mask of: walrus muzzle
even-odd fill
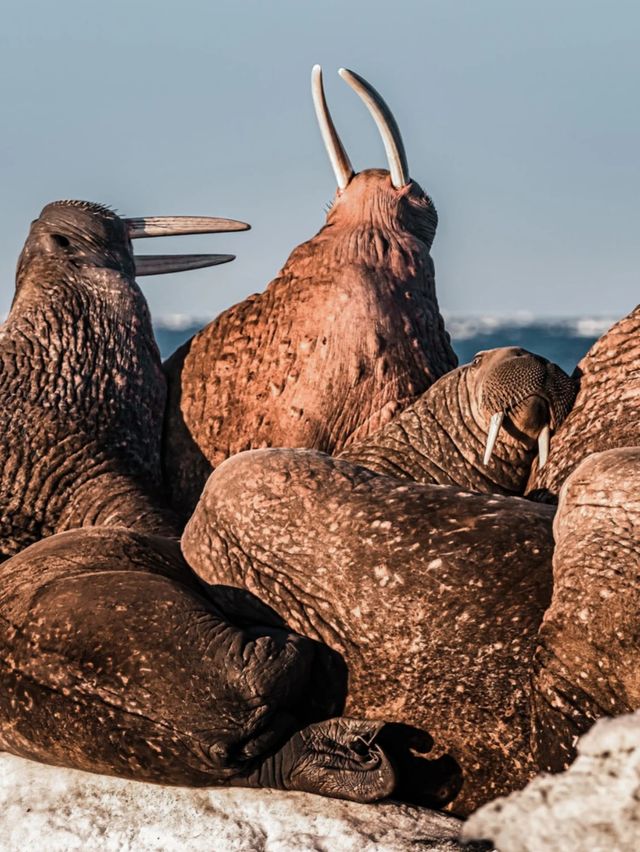
[[[497,358],[496,363],[488,365],[480,389],[480,404],[485,414],[490,417],[489,426],[483,461],[485,466],[489,464],[498,435],[506,417],[518,431],[538,440],[539,468],[544,465],[548,457],[551,432],[556,429],[568,414],[574,402],[577,390],[575,383],[561,368],[544,358],[521,349],[495,350],[503,355]],[[492,356],[491,351],[475,357]]]

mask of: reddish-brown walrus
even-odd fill
[[[357,74],[342,70],[341,74],[363,99],[377,121],[387,152],[390,170],[369,169],[355,175],[326,107],[319,66],[313,71],[313,94],[320,126],[337,177],[338,190],[324,226],[315,237],[295,249],[279,274],[264,292],[228,309],[177,351],[165,364],[169,389],[163,460],[175,507],[188,517],[212,468],[234,453],[257,446],[301,446],[335,452],[381,427],[457,363],[438,308],[430,248],[437,225],[437,213],[429,197],[411,177],[397,123],[379,94]]]
[[[348,712],[405,723],[429,731],[439,749],[453,757],[462,768],[465,783],[453,809],[465,813],[501,793],[525,783],[537,769],[531,754],[530,678],[537,630],[550,600],[553,508],[514,497],[470,493],[456,488],[397,479],[309,449],[266,449],[246,452],[228,459],[212,474],[182,538],[183,553],[194,570],[208,582],[239,586],[257,595],[298,633],[323,641],[342,655],[349,669]]]
[[[528,488],[530,496],[555,502],[562,484],[579,463],[590,454],[610,449],[640,445],[640,305],[611,327],[594,345],[578,365],[574,374],[579,384],[579,392],[570,415],[553,437],[548,462],[543,469],[533,468]]]

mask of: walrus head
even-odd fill
[[[532,443],[537,440],[539,455],[539,465],[543,467],[548,455],[550,434],[566,417],[575,399],[576,391],[575,383],[562,369],[545,358],[517,347],[507,347],[477,353],[470,367],[471,380],[476,376],[476,394],[471,396],[472,407],[476,407],[479,417],[489,424],[483,463],[489,465],[500,430],[504,428],[514,438],[525,443]]]
[[[358,261],[366,263],[368,259],[389,262],[397,267],[397,274],[406,274],[402,261],[404,253],[400,249],[409,236],[416,238],[430,248],[435,234],[438,218],[433,202],[417,183],[410,178],[407,159],[399,128],[391,111],[379,93],[365,80],[353,71],[340,69],[339,74],[361,98],[374,118],[386,150],[389,169],[370,169],[355,173],[329,113],[323,89],[321,68],[317,64],[312,71],[312,91],[316,113],[324,142],[336,177],[338,188],[327,217],[327,225],[335,229],[361,230],[361,238],[347,243],[358,252]],[[389,235],[396,237],[400,244],[388,239]]]
[[[238,221],[208,217],[170,216],[123,219],[106,206],[92,202],[73,200],[61,200],[46,205],[37,219],[31,225],[30,232],[18,262],[15,299],[28,290],[30,281],[37,285],[40,276],[30,274],[34,267],[55,262],[60,278],[64,278],[66,271],[73,273],[92,268],[103,268],[116,270],[128,278],[147,275],[176,272],[220,264],[233,260],[234,255],[172,255],[134,256],[131,241],[138,238],[238,230],[244,230],[250,226]],[[77,280],[87,284],[88,278],[74,275]]]
[[[340,456],[379,472],[420,482],[453,485],[473,491],[493,493],[523,494],[538,449],[541,463],[546,460],[550,432],[556,429],[571,408],[576,392],[574,381],[559,367],[542,357],[516,347],[505,347],[478,353],[472,362],[442,376],[415,402],[382,429],[363,441],[351,444]]]

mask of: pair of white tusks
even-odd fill
[[[399,129],[391,110],[378,92],[365,80],[353,71],[341,68],[338,73],[362,99],[372,116],[380,132],[387,156],[392,183],[398,190],[409,182],[409,170],[404,147]],[[345,189],[354,175],[353,168],[335,127],[328,108],[323,87],[321,65],[315,65],[312,70],[312,95],[316,114],[322,137],[340,189]]]
[[[500,429],[504,419],[504,412],[496,412],[491,418],[483,460],[483,464],[487,466],[491,458]],[[550,428],[548,424],[545,424],[538,436],[539,468],[544,466],[548,458],[550,441]]]
[[[125,219],[130,239],[164,236],[242,231],[250,228],[249,224],[236,220],[214,217],[167,216],[163,217],[145,217]],[[208,267],[232,261],[236,256],[228,254],[200,254],[196,255],[144,255],[135,257],[136,276],[141,276],[171,273]]]

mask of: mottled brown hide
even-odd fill
[[[448,753],[463,767],[464,787],[453,808],[467,812],[487,800],[523,784],[535,771],[530,746],[530,674],[537,630],[551,595],[552,509],[512,497],[473,495],[453,488],[404,482],[314,451],[273,449],[245,453],[228,460],[211,477],[181,542],[189,564],[207,581],[236,585],[255,593],[301,633],[323,641],[343,655],[349,669],[349,707],[352,712],[409,723],[433,734],[438,750]]]
[[[177,525],[161,496],[160,444],[165,384],[146,302],[134,279],[134,261],[124,221],[107,209],[84,202],[60,202],[47,206],[33,225],[18,264],[15,296],[8,318],[0,330],[0,555],[7,557],[43,537],[68,528],[90,524],[129,525],[144,530],[177,534]]]
[[[356,175],[346,189],[338,193],[325,225],[314,238],[295,249],[277,278],[262,292],[229,309],[178,350],[165,365],[169,388],[164,451],[164,466],[175,504],[186,517],[194,507],[209,472],[229,456],[245,449],[272,446],[308,447],[333,452],[376,431],[421,394],[434,380],[457,365],[438,309],[430,247],[438,220],[431,201],[414,181],[397,191],[392,185],[387,171],[369,170]]]
[[[378,742],[379,724],[341,718],[319,722],[341,710],[345,685],[343,663],[328,649],[257,616],[251,595],[239,590],[207,589],[185,565],[176,542],[123,529],[97,528],[68,531],[38,542],[0,566],[0,749],[47,763],[165,784],[205,786],[223,783],[296,789],[365,801],[388,795],[395,785],[395,772]],[[221,607],[232,595],[236,616],[229,619]]]
[[[542,624],[535,661],[536,746],[541,769],[556,771],[566,767],[574,757],[577,739],[600,717],[618,715],[640,709],[640,446],[593,454],[578,466],[561,489],[559,507],[554,523],[555,550],[553,561],[553,599]]]
[[[555,501],[563,483],[580,462],[593,453],[616,448],[640,445],[640,306],[638,306],[597,341],[578,365],[576,373],[579,383],[579,392],[573,409],[552,440],[550,456],[546,466],[540,471],[534,466],[527,491],[539,499]]]
[[[453,485],[481,493],[523,494],[532,463],[537,453],[538,436],[545,425],[556,429],[569,411],[575,395],[575,384],[559,367],[543,358],[516,347],[508,347],[478,353],[473,362],[443,376],[417,400],[378,432],[362,441],[352,443],[338,456],[378,472],[426,483]],[[497,412],[504,412],[505,418],[488,465],[483,460],[491,416]]]

